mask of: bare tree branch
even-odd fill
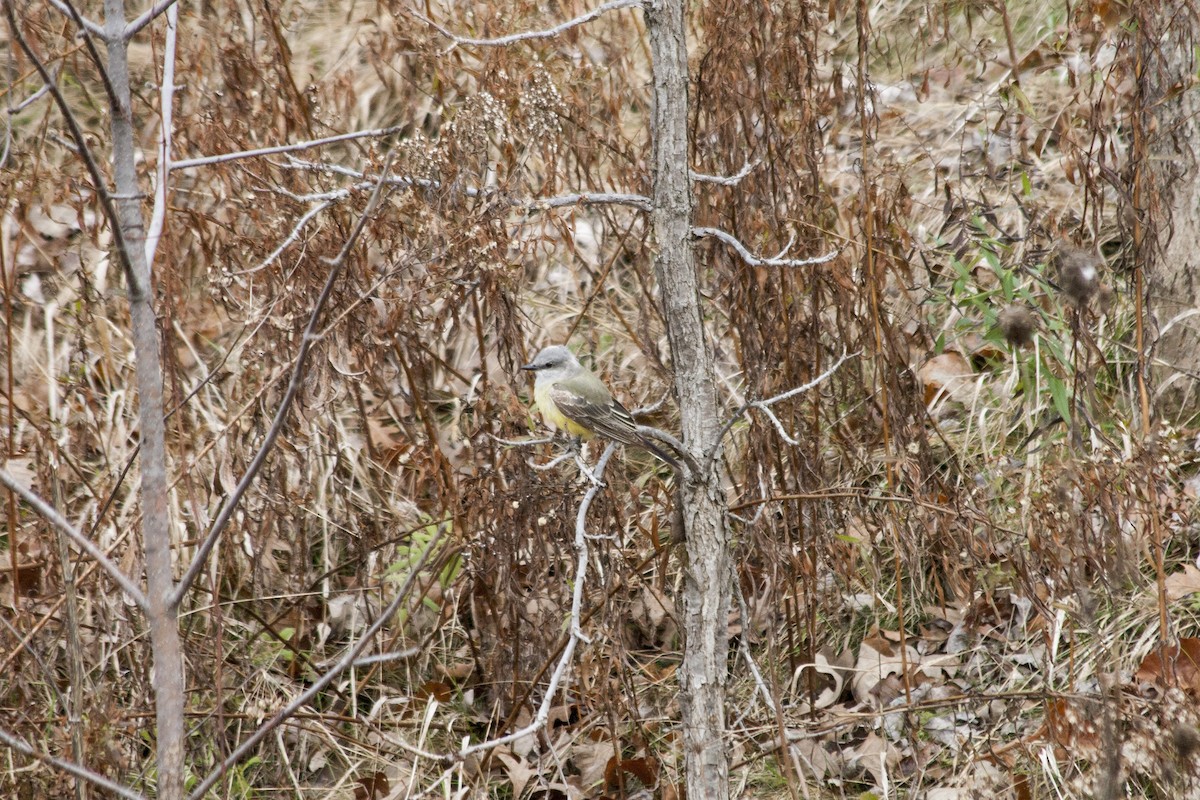
[[[49,84],[44,82],[41,87],[36,90],[30,96],[5,110],[10,118],[34,103],[49,92]],[[57,72],[51,73],[52,81],[57,81]],[[4,164],[4,160],[0,160],[0,164]],[[8,132],[11,133],[11,125]]]
[[[314,218],[334,205],[333,201],[327,200],[316,205],[302,215],[285,238],[274,250],[255,267],[229,274],[242,275],[252,274],[262,270],[275,261],[299,236],[304,227]]]
[[[699,469],[699,465],[687,450],[682,441],[667,432],[655,427],[643,425],[637,425],[636,430],[640,434],[654,438],[666,443],[681,457],[693,474]]]
[[[126,41],[130,40],[143,28],[166,10],[176,6],[176,0],[159,0],[152,7],[126,25],[122,35]]]
[[[697,182],[709,183],[727,186],[737,186],[754,169],[762,163],[760,159],[753,162],[747,161],[739,172],[732,176],[718,176],[701,173],[694,171],[690,171],[690,176],[692,181]]]
[[[172,169],[179,170],[226,163],[238,160],[306,150],[340,142],[349,141],[365,138],[379,138],[393,135],[403,129],[403,124],[389,127],[352,132],[290,144],[189,159],[185,159],[172,162]]]
[[[350,666],[356,668],[399,660],[404,660],[415,656],[425,651],[417,646],[400,651],[383,653],[365,657],[355,660]]]
[[[429,19],[415,12],[408,12],[415,18],[434,28],[458,45],[479,46],[503,46],[523,41],[553,38],[568,30],[596,19],[607,12],[626,8],[645,6],[644,0],[612,0],[595,9],[548,29],[518,33],[490,39],[481,39],[459,36]]]
[[[577,514],[575,532],[575,545],[577,556],[576,570],[573,582],[572,604],[569,617],[570,635],[550,679],[537,713],[532,721],[522,728],[497,738],[466,747],[446,760],[461,761],[471,755],[498,747],[539,731],[546,725],[559,684],[572,658],[577,642],[588,641],[581,628],[583,592],[586,582],[588,551],[586,528],[586,517],[592,503],[603,486],[602,477],[608,462],[616,450],[618,444],[610,441],[593,470],[587,472],[592,484],[582,500]]]
[[[299,389],[310,349],[320,338],[316,332],[319,319],[351,251],[356,244],[368,220],[374,215],[386,183],[385,178],[395,151],[389,151],[374,193],[340,252],[330,262],[330,270],[323,288],[315,304],[306,327],[287,388],[264,440],[235,489],[226,499],[185,574],[177,586],[173,600],[175,604],[179,603],[203,568],[208,556],[228,524],[242,497],[262,467],[284,425],[292,403]]]
[[[171,150],[173,127],[173,101],[178,18],[178,6],[172,3],[167,14],[167,33],[163,56],[163,74],[160,86],[160,127],[158,145],[157,181],[151,219],[145,240],[146,262],[152,265],[165,222],[169,176],[171,169]]]
[[[710,237],[719,239],[734,248],[744,261],[751,266],[786,267],[808,266],[826,263],[832,260],[841,251],[834,251],[824,255],[807,259],[787,259],[780,257],[766,258],[753,255],[745,245],[732,235],[719,229],[708,227],[694,227],[691,234],[698,238]]]
[[[105,570],[135,604],[144,611],[148,608],[147,598],[137,584],[106,556],[102,550],[86,536],[78,530],[52,506],[38,495],[23,485],[5,470],[0,469],[0,483],[17,494],[31,506],[34,511],[71,539],[82,550]]]
[[[93,771],[76,763],[54,757],[36,750],[22,739],[0,727],[0,742],[12,749],[38,761],[45,763],[129,800],[146,800],[144,796]]]
[[[522,199],[502,196],[498,189],[472,187],[468,186],[454,188],[468,197],[498,197],[509,206],[534,210],[541,210],[579,205],[624,205],[648,212],[652,210],[650,199],[643,195],[631,193],[608,193],[604,192],[574,193],[543,198]],[[361,191],[374,185],[373,179],[364,172],[340,165],[315,163],[291,158],[290,163],[278,165],[285,169],[299,169],[337,174],[358,180],[367,179],[371,182],[357,184],[348,191]],[[403,176],[393,176],[388,179],[389,186],[416,187],[436,190],[442,187],[441,181]],[[330,198],[334,192],[317,195],[305,195],[295,198],[305,201]]]
[[[535,209],[541,208],[545,209],[579,205],[621,205],[633,207],[646,212],[652,211],[652,204],[651,199],[643,195],[627,193],[576,193],[541,199],[531,199],[521,204],[528,208]]]
[[[71,5],[63,0],[48,0],[49,4],[57,10],[74,21],[79,25],[87,32],[100,37],[106,40],[107,36],[105,29],[98,23],[90,19],[82,17]]]
[[[820,375],[807,383],[766,399],[747,402],[725,422],[719,433],[718,441],[724,437],[738,420],[750,410],[755,409],[764,412],[775,426],[780,436],[791,446],[798,446],[800,442],[787,433],[778,417],[770,410],[770,406],[788,399],[813,388],[823,382],[839,369],[841,365],[851,358],[858,357],[860,350],[853,353],[845,353],[831,366]],[[710,453],[709,462],[713,459]]]

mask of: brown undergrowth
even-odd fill
[[[1153,321],[1134,288],[1152,258],[1136,247],[1133,224],[1162,224],[1159,206],[1131,190],[1155,140],[1132,136],[1163,99],[1137,70],[1140,31],[1160,6],[1075,5],[904,3],[869,8],[711,1],[692,10],[693,169],[716,176],[750,170],[738,184],[696,183],[695,224],[730,231],[758,255],[837,256],[817,267],[752,266],[715,238],[697,241],[712,349],[727,412],[814,380],[846,353],[854,356],[819,386],[734,425],[725,452],[742,606],[730,612],[732,777],[748,796],[856,796],[900,789],[912,796],[1195,795],[1196,629],[1195,420],[1140,404],[1138,330]],[[538,205],[571,192],[648,192],[648,66],[640,13],[619,10],[560,37],[496,49],[453,45],[423,18],[475,37],[546,26],[589,9],[588,3],[376,4],[286,2],[259,15],[224,3],[182,14],[174,155],[181,160],[373,128],[386,132],[330,145],[177,170],[156,275],[167,382],[174,536],[182,563],[256,452],[281,396],[313,304],[389,150],[393,183],[333,293],[297,407],[185,608],[191,760],[203,772],[300,691],[359,634],[441,531],[432,565],[372,650],[410,655],[351,671],[222,781],[220,797],[587,796],[677,796],[678,550],[671,542],[672,476],[642,452],[624,452],[586,522],[591,544],[581,646],[542,733],[448,766],[430,759],[532,720],[564,640],[575,572],[574,521],[586,485],[571,464],[537,470],[558,448],[508,443],[540,431],[519,366],[542,344],[567,341],[638,407],[668,392],[670,366],[643,211],[611,203]],[[12,150],[4,164],[4,463],[137,574],[135,403],[123,291],[108,262],[109,239],[58,113],[42,101],[13,114]],[[66,568],[53,532],[17,502],[7,500],[0,708],[26,741],[144,790],[154,786],[148,643],[118,591],[75,552]],[[29,6],[22,23],[98,144],[106,139],[97,71],[54,10]],[[135,53],[147,181],[153,172],[162,32],[154,29]],[[11,757],[0,780],[20,797],[66,796],[70,782],[52,768]],[[11,108],[38,88],[16,56],[4,87]],[[647,421],[672,430],[669,401]]]

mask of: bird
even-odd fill
[[[630,412],[614,398],[606,385],[579,362],[575,355],[565,346],[556,345],[543,348],[529,364],[523,365],[520,369],[535,373],[535,403],[544,420],[555,428],[586,440],[596,434],[613,441],[646,449],[677,471],[680,467],[678,461],[641,434]]]

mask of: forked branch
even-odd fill
[[[612,0],[592,10],[560,24],[544,30],[522,32],[494,38],[474,38],[460,36],[431,20],[414,12],[410,12],[412,16],[437,30],[456,45],[481,46],[490,47],[510,45],[518,42],[551,38],[598,18],[609,11],[645,6],[644,0]]]
[[[771,406],[814,388],[829,378],[848,360],[859,355],[860,351],[845,353],[832,365],[817,377],[807,383],[766,399],[749,401],[742,405],[722,427],[718,437],[718,443],[729,432],[739,419],[752,409],[763,412],[774,425],[781,438],[791,446],[796,446],[800,444],[799,440],[788,434],[782,423],[772,410]],[[710,454],[709,463],[713,459]]]
[[[716,238],[732,247],[747,264],[757,267],[761,266],[772,267],[793,267],[817,265],[829,262],[838,255],[840,251],[836,250],[820,256],[804,259],[795,259],[782,257],[790,250],[791,242],[775,257],[764,257],[755,255],[737,238],[725,231],[709,227],[693,227],[692,234],[697,238]]]

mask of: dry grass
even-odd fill
[[[775,408],[795,448],[761,415],[735,426],[727,462],[744,612],[730,623],[743,650],[730,650],[733,778],[748,796],[854,797],[883,787],[915,796],[1195,795],[1194,669],[1147,666],[1165,606],[1176,638],[1200,631],[1182,566],[1197,560],[1194,431],[1141,419],[1137,389],[1135,267],[1127,177],[1138,90],[1128,21],[1028,4],[987,7],[898,3],[873,8],[868,44],[870,114],[859,116],[855,13],[713,0],[693,13],[694,169],[720,175],[762,161],[737,188],[697,184],[696,224],[728,229],[759,254],[843,252],[826,267],[750,268],[716,241],[698,242],[711,338],[727,409],[808,382],[846,351],[862,353],[818,388]],[[639,14],[623,10],[564,38],[508,49],[449,48],[408,6],[286,2],[269,18],[228,4],[184,11],[176,155],[179,159],[399,124],[396,136],[179,172],[157,270],[169,407],[173,534],[183,561],[254,454],[278,402],[315,295],[368,194],[346,171],[371,173],[394,144],[394,174],[436,183],[393,190],[336,290],[300,404],[185,610],[192,762],[204,772],[353,641],[439,529],[449,534],[408,609],[387,627],[376,651],[417,648],[414,657],[352,671],[224,781],[221,797],[303,797],[631,795],[648,775],[667,799],[681,775],[673,676],[681,647],[673,618],[680,552],[669,545],[670,477],[637,451],[624,454],[589,520],[593,541],[583,646],[544,733],[447,769],[415,751],[450,752],[531,719],[563,636],[580,484],[572,468],[534,471],[529,451],[499,444],[537,427],[517,365],[541,344],[568,340],[614,382],[630,407],[654,402],[668,389],[669,361],[643,213],[605,204],[542,212],[515,201],[579,191],[647,192],[646,60]],[[83,172],[63,142],[61,118],[42,100],[14,117],[13,151],[3,169],[6,352],[0,400],[7,464],[137,573],[136,415],[124,298]],[[153,731],[147,638],[112,585],[76,555],[73,600],[56,539],[39,519],[11,504],[1,585],[7,625],[0,632],[0,709],[38,747],[149,790]],[[25,20],[98,144],[106,141],[95,72],[53,13],[36,7]],[[421,6],[453,30],[488,36],[565,18],[591,5],[567,1],[542,14],[537,3]],[[68,796],[70,784],[54,770],[12,757],[0,780],[17,797]],[[1065,291],[1064,271],[1078,252],[1102,255],[1095,288]],[[135,54],[140,84],[156,86],[161,31]],[[1011,306],[1028,315],[1035,332],[1023,347],[1001,316]],[[156,118],[146,105],[138,109],[150,175]],[[5,85],[9,103],[37,88],[24,78]],[[1156,583],[1160,543],[1163,575],[1176,581],[1160,599]],[[81,747],[71,745],[69,714],[80,715]],[[345,193],[298,224],[332,190]],[[670,405],[652,421],[672,429]]]

